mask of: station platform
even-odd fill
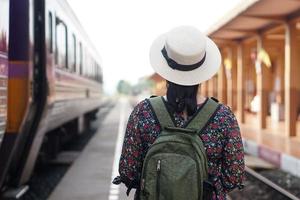
[[[105,118],[94,137],[91,140],[77,159],[70,168],[56,188],[47,200],[106,200],[104,199],[113,200],[122,199],[120,200],[133,199],[134,190],[133,190],[128,198],[126,195],[126,189],[124,185],[118,186],[111,184],[112,178],[118,175],[118,164],[122,146],[122,142],[124,135],[124,131],[128,117],[132,108],[126,100],[120,100]]]
[[[246,123],[240,125],[245,151],[247,153],[251,155],[256,156],[270,162],[279,168],[296,176],[300,177],[300,137],[287,137],[285,131],[283,122],[279,122],[273,123],[268,117],[267,122],[267,129],[261,130],[257,127],[258,122],[255,115],[248,114],[246,117]],[[298,128],[297,132],[299,132],[300,124],[298,121]]]

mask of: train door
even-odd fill
[[[20,71],[16,70],[19,80],[23,81],[26,87],[30,85],[30,88],[26,89],[16,94],[16,91],[12,91],[13,93],[11,100],[19,99],[20,103],[25,103],[26,112],[21,117],[20,122],[17,127],[9,132],[12,137],[4,142],[6,146],[3,153],[7,158],[10,163],[9,166],[2,170],[0,165],[0,187],[6,179],[4,184],[8,184],[14,193],[5,192],[11,196],[6,198],[15,198],[16,193],[26,188],[26,184],[31,176],[43,137],[44,131],[44,119],[47,102],[47,83],[45,65],[45,53],[44,0],[26,0],[22,1],[16,0],[10,0],[11,21],[12,25],[10,35],[11,46],[9,55],[10,63],[23,64],[22,67],[25,69],[19,77]],[[18,115],[22,110],[17,110],[13,113],[7,113],[13,115]],[[20,83],[20,81],[10,84],[13,86]],[[15,72],[10,68],[10,76]],[[15,105],[9,105],[11,109]],[[25,94],[20,96],[23,91]],[[13,67],[15,65],[9,65]],[[9,177],[9,179],[4,178]]]
[[[8,38],[9,10],[9,0],[0,0],[0,145],[1,145],[4,135],[6,127],[7,111],[7,92],[8,60]]]
[[[26,0],[22,1],[16,0],[0,0],[0,27],[2,27],[3,11],[4,6],[10,2],[10,37],[9,62],[10,60],[9,77],[9,82],[12,89],[8,94],[10,102],[8,109],[8,125],[4,139],[0,149],[0,187],[5,185],[8,192],[4,193],[4,197],[8,194],[7,198],[15,198],[15,195],[19,195],[19,191],[22,192],[31,175],[43,138],[44,133],[45,113],[47,102],[47,84],[45,64],[45,14],[45,0]],[[1,88],[1,69],[0,71],[0,86]],[[4,107],[1,104],[0,110]],[[15,192],[9,192],[10,189]],[[0,95],[2,90],[0,87]]]
[[[48,88],[47,84],[46,67],[45,42],[45,0],[31,0],[32,4],[33,14],[31,19],[33,25],[32,29],[34,45],[33,52],[33,69],[34,73],[32,75],[32,102],[30,108],[30,114],[26,117],[27,125],[22,134],[26,135],[22,148],[19,148],[18,152],[22,152],[22,155],[15,155],[16,165],[14,184],[18,187],[27,183],[31,175],[34,168],[35,164],[43,138],[45,132],[46,124],[45,114],[47,103],[47,96]]]

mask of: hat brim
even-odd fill
[[[162,35],[156,39],[153,43],[150,50],[150,63],[156,73],[157,73],[165,79],[171,82],[181,85],[187,86],[196,85],[204,82],[213,77],[218,71],[221,65],[221,55],[219,50],[217,46],[210,38],[206,37],[207,40],[206,45],[206,55],[205,62],[198,68],[191,71],[183,71],[175,70],[168,66],[166,61],[161,52],[165,44],[166,36]]]

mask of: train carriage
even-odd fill
[[[7,105],[7,87],[8,55],[8,31],[9,15],[8,17],[9,9],[9,1],[7,0],[0,0],[0,53],[0,145],[1,145],[4,134],[6,127]]]
[[[0,149],[0,186],[3,192],[13,187],[17,193],[9,193],[15,195],[24,188],[30,177],[42,146],[46,137],[48,142],[57,142],[60,138],[55,134],[56,141],[51,139],[54,132],[64,125],[72,124],[72,133],[78,133],[82,131],[87,123],[100,107],[102,103],[102,73],[101,62],[97,52],[88,38],[76,17],[65,0],[0,0],[0,28],[1,32],[0,39],[0,104],[0,132],[2,127],[6,128],[2,135],[3,139]],[[6,89],[7,63],[8,62],[8,77],[7,110],[6,107]],[[9,38],[8,35],[8,18],[9,20]],[[6,12],[2,12],[6,5]],[[9,48],[6,46],[9,39]],[[8,15],[8,3],[10,7]],[[6,24],[1,21],[7,20]],[[3,40],[6,45],[2,46]]]
[[[6,166],[6,157],[2,155],[3,150],[1,149],[6,149],[4,139],[7,122],[7,90],[8,68],[8,56],[9,52],[8,51],[9,29],[9,0],[0,0],[0,155],[0,159],[3,161],[0,161],[0,171],[4,170]],[[0,186],[1,184],[1,177],[0,179]]]

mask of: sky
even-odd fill
[[[205,32],[233,8],[237,6],[240,2],[246,0],[147,0],[67,0],[71,6],[99,53],[101,57],[104,74],[104,88],[107,93],[112,94],[115,90],[118,81],[122,79],[130,82],[134,84],[142,77],[148,76],[154,73],[150,65],[149,58],[149,50],[152,43],[155,38],[164,33],[177,26],[184,25],[190,25],[196,27],[201,31]]]

